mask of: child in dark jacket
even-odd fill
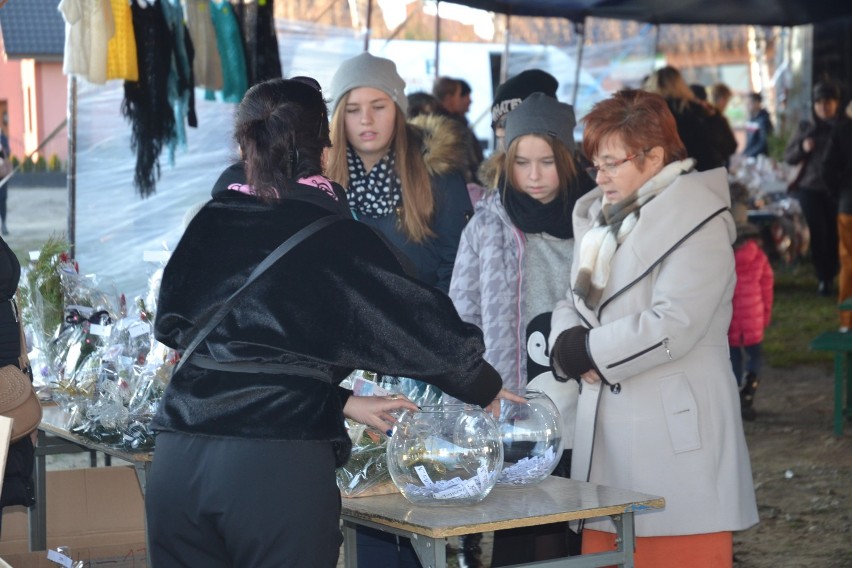
[[[740,386],[741,412],[744,420],[755,420],[756,414],[753,405],[753,399],[759,383],[758,375],[762,362],[762,346],[764,331],[770,322],[773,299],[774,274],[768,259],[761,248],[758,228],[748,222],[746,201],[749,192],[742,186],[735,183],[731,185],[732,211],[737,227],[737,239],[734,244],[737,281],[733,298],[733,313],[728,335],[734,374]]]

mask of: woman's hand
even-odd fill
[[[401,394],[391,394],[386,396],[360,396],[354,395],[349,397],[343,409],[343,413],[346,417],[375,428],[382,432],[388,433],[397,421],[390,413],[397,410],[405,410],[418,411],[419,407]]]
[[[500,415],[500,405],[499,400],[509,400],[518,403],[525,403],[526,401],[524,398],[504,388],[499,391],[494,400],[484,409],[493,415],[496,420]]]

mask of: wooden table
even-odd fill
[[[69,431],[70,415],[54,404],[43,404],[43,416],[38,433],[38,442],[35,452],[34,478],[37,503],[28,510],[29,524],[29,551],[46,550],[47,541],[46,520],[46,455],[85,452],[102,452],[108,457],[116,457],[133,465],[144,497],[148,472],[152,461],[153,452],[130,452],[97,442]]]
[[[665,500],[661,497],[551,476],[539,485],[521,488],[497,487],[479,504],[455,507],[433,507],[412,504],[400,494],[342,499],[342,518],[344,526],[344,559],[346,568],[355,568],[357,564],[355,526],[362,525],[410,538],[424,568],[446,568],[446,537],[505,529],[608,516],[614,521],[617,531],[617,551],[524,565],[529,566],[559,566],[587,568],[615,565],[633,568],[634,538],[634,513],[664,508]]]

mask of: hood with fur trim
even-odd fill
[[[460,121],[438,115],[421,115],[410,120],[409,123],[415,130],[420,137],[424,161],[430,176],[441,176],[456,172],[462,172],[466,169],[465,128]]]

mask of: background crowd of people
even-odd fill
[[[432,92],[409,93],[393,62],[364,52],[341,63],[326,93],[310,76],[268,80],[249,88],[237,111],[234,132],[241,159],[224,167],[210,199],[192,217],[163,275],[155,333],[159,341],[187,355],[168,385],[154,424],[159,433],[145,501],[151,560],[157,566],[335,566],[340,544],[340,499],[333,473],[350,456],[344,416],[389,432],[397,410],[418,408],[402,397],[358,397],[338,385],[354,368],[433,383],[450,398],[485,407],[534,387],[550,395],[562,411],[564,450],[554,474],[666,497],[666,509],[637,517],[636,566],[732,566],[733,533],[759,522],[742,419],[753,420],[764,329],[771,322],[773,273],[748,214],[748,191],[729,183],[726,168],[737,153],[748,159],[768,154],[775,128],[760,93],[744,93],[748,117],[742,149],[724,112],[735,95],[726,84],[689,85],[678,69],[668,65],[647,76],[639,88],[622,90],[596,104],[582,120],[582,141],[578,144],[573,106],[557,100],[558,79],[535,68],[509,78],[495,89],[490,119],[496,150],[487,158],[468,121],[472,90],[462,78],[437,77]],[[813,116],[796,127],[783,158],[800,169],[791,189],[807,218],[819,294],[834,294],[835,278],[840,301],[852,293],[852,123],[841,110],[842,90],[828,81],[813,87]],[[607,520],[578,527],[562,523],[495,533],[493,567],[614,549],[614,526]],[[356,535],[359,566],[420,567],[407,539],[361,527]],[[479,537],[462,539],[460,566],[479,566]],[[20,267],[6,263],[3,305],[11,305]],[[274,262],[268,261],[291,237],[296,244]],[[844,312],[840,330],[852,328],[852,313]],[[8,470],[2,504],[20,501],[9,496]]]
[[[247,294],[172,379],[156,421],[160,432],[147,502],[153,556],[166,562],[204,559],[205,565],[270,566],[283,555],[300,565],[332,566],[337,557],[339,508],[330,474],[348,455],[342,417],[357,419],[385,431],[393,425],[392,411],[412,404],[396,398],[362,399],[335,386],[355,367],[435,383],[447,398],[487,405],[532,387],[548,392],[562,411],[565,449],[554,474],[666,496],[666,510],[637,517],[636,566],[732,566],[733,533],[759,522],[742,420],[755,418],[752,404],[760,373],[762,333],[771,320],[773,273],[748,216],[748,190],[728,183],[727,167],[735,153],[748,159],[767,154],[774,126],[758,92],[745,94],[748,117],[742,151],[724,112],[734,95],[725,84],[690,86],[674,66],[649,74],[639,89],[625,89],[596,104],[583,121],[582,145],[576,144],[574,108],[557,100],[558,79],[532,68],[506,80],[495,91],[491,115],[496,150],[486,159],[466,116],[473,93],[464,79],[438,76],[431,92],[404,93],[406,86],[392,61],[365,52],[341,63],[326,94],[308,77],[269,81],[249,89],[237,115],[236,134],[243,158],[226,169],[209,202],[192,219],[163,276],[157,338],[180,351],[187,348],[211,309],[234,292],[277,243],[324,216],[336,221],[298,246]],[[849,130],[838,116],[839,90],[822,82],[814,88],[814,119],[802,124],[787,146],[786,160],[804,163],[794,189],[814,234],[814,261],[822,293],[829,293],[838,269],[836,196],[847,184]],[[601,521],[573,528],[564,523],[494,533],[493,567],[613,549],[612,523]],[[279,503],[251,500],[244,489],[225,498],[219,489],[247,474],[244,469],[218,475],[201,490],[185,485],[202,471],[220,470],[230,452],[259,451],[269,458],[250,467],[256,488],[270,482],[259,469],[275,469],[300,495],[282,516]],[[356,531],[359,566],[416,567],[421,564],[407,539],[362,527]],[[258,430],[256,417],[224,401],[252,386],[251,409],[285,413]],[[479,534],[462,538],[459,565],[481,567]],[[230,513],[248,505],[263,511],[249,527]],[[277,547],[250,550],[246,535],[260,531]],[[313,518],[311,535],[293,526],[308,513]],[[289,407],[295,400],[310,417],[300,424]],[[292,457],[314,464],[310,474],[292,466]],[[221,264],[229,249],[236,262]]]

